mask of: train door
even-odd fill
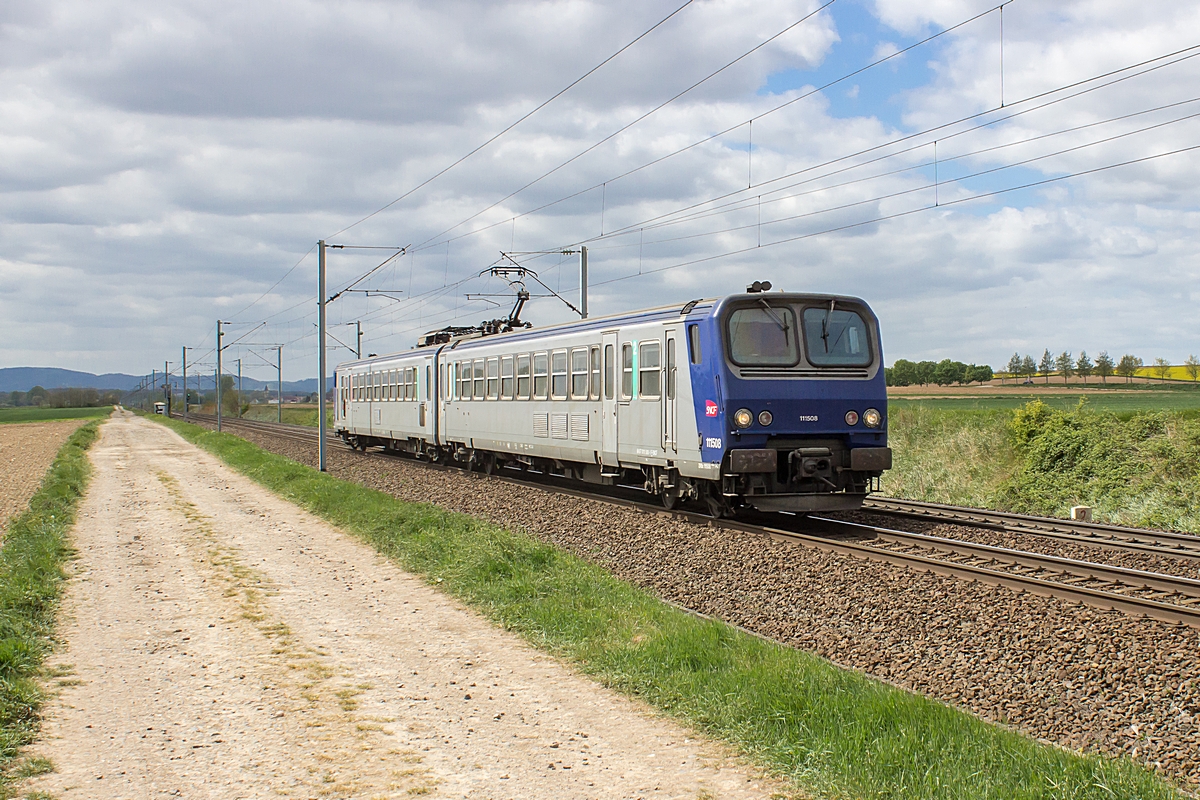
[[[676,334],[675,330],[667,329],[666,334],[666,354],[662,371],[663,379],[663,450],[668,456],[677,452],[677,373],[676,350]]]
[[[448,378],[452,378],[448,373],[451,368],[441,357],[441,347],[435,356],[435,383],[432,394],[432,402],[436,415],[433,440],[435,445],[441,445],[445,442],[446,407],[449,385]]]
[[[431,355],[424,358],[423,377],[419,382],[424,393],[419,396],[418,413],[418,425],[422,432],[424,440],[428,442],[433,441],[434,427],[434,407],[432,403],[434,384],[434,359]]]
[[[616,471],[618,464],[618,419],[617,386],[619,379],[617,360],[619,355],[617,331],[603,332],[602,343],[602,359],[603,367],[602,390],[601,457],[602,466],[606,472]]]

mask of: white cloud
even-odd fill
[[[928,81],[893,94],[902,111],[900,128],[873,116],[839,117],[836,104],[817,94],[755,122],[750,155],[746,126],[623,179],[610,179],[803,94],[758,95],[771,73],[817,68],[847,34],[822,14],[553,176],[461,227],[447,247],[437,235],[597,141],[815,8],[715,0],[698,2],[508,136],[420,192],[338,238],[357,243],[434,245],[389,265],[371,285],[422,297],[420,302],[349,296],[330,307],[334,324],[363,319],[371,351],[405,348],[424,329],[503,313],[439,286],[481,271],[503,250],[550,250],[631,225],[629,235],[590,243],[594,314],[735,291],[759,277],[793,289],[852,292],[873,302],[884,321],[889,357],[942,357],[1001,363],[1015,349],[1129,350],[1181,360],[1199,334],[1186,289],[1197,280],[1197,158],[1185,154],[995,198],[856,225],[932,205],[932,143],[896,158],[834,174],[852,162],[815,166],[999,104],[998,20],[992,15],[959,30],[942,46],[912,51],[898,70],[875,70],[855,77],[858,107],[929,63]],[[663,11],[635,3],[449,2],[86,3],[61,0],[0,13],[0,234],[7,260],[0,262],[0,328],[6,363],[136,372],[177,357],[180,344],[205,345],[217,316],[273,323],[256,341],[293,341],[284,373],[312,375],[312,255],[270,295],[242,315],[314,242],[405,192],[512,121],[653,23]],[[1198,121],[1179,122],[959,184],[956,177],[1089,143],[1200,111],[1181,107],[985,152],[978,151],[1192,97],[1198,58],[958,137],[939,132],[939,202],[1195,144]],[[1017,0],[1005,9],[1005,94],[1007,103],[1182,46],[1200,11],[1183,4],[1062,3],[1046,6]],[[878,54],[988,8],[987,3],[877,1],[877,13],[896,34],[871,45]],[[647,220],[791,172],[795,177],[730,197],[742,204],[728,213],[661,228]],[[575,294],[572,259],[554,254],[529,261],[555,289]],[[376,251],[332,252],[331,286],[377,263]],[[534,300],[527,316],[542,323],[570,317],[553,298]],[[513,216],[606,180],[607,185],[511,222]],[[657,269],[737,250],[747,252],[662,272]],[[504,290],[481,281],[471,291]]]

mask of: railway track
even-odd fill
[[[1010,533],[1025,533],[1112,549],[1200,560],[1200,537],[1188,534],[1130,528],[1096,523],[1063,520],[889,498],[873,497],[866,501],[862,510],[939,522],[961,524],[998,530]]]
[[[756,514],[741,520],[713,519],[708,515],[681,509],[666,511],[657,505],[631,497],[630,493],[585,490],[536,473],[497,475],[492,478],[590,500],[598,500],[702,524],[715,525],[810,548],[1046,596],[1078,604],[1200,628],[1200,581],[1192,579],[1077,560],[814,516],[803,517]],[[1094,541],[1085,533],[1069,533],[1084,527],[1061,521],[945,507],[945,515],[936,517],[915,506],[903,511],[886,507],[897,503],[891,499],[871,502],[867,510],[1009,530],[1002,518],[1021,521],[1021,532],[1069,537],[1111,548],[1146,552],[1146,547],[1163,547],[1152,552],[1191,557],[1190,552],[1157,544],[1186,535],[1085,524],[1089,528],[1105,530]],[[319,434],[315,429],[261,421],[226,419],[222,425],[232,430],[241,429],[315,445]],[[329,434],[327,439],[339,449],[354,452],[338,438]],[[455,467],[412,461],[428,468],[460,471]],[[215,417],[190,415],[203,423],[214,424]],[[388,458],[383,452],[366,452],[361,457]]]

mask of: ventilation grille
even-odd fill
[[[549,438],[549,414],[535,414],[533,418],[534,437]]]
[[[570,439],[578,441],[588,441],[589,437],[589,416],[586,414],[579,415],[573,414],[570,417]]]
[[[568,439],[568,414],[552,414],[550,420],[551,438],[558,439]]]

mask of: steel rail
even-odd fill
[[[1191,534],[1135,528],[1070,520],[1064,520],[890,498],[873,497],[864,502],[863,510],[922,519],[995,529],[1010,533],[1024,533],[1111,549],[1138,552],[1200,560],[1200,537]]]
[[[1000,559],[1001,554],[1019,566],[1055,574],[1068,573],[1083,580],[1100,580],[1135,588],[1143,587],[1200,599],[1200,581],[966,542],[817,517],[794,517],[798,525],[823,528],[826,536],[730,519],[715,519],[704,513],[679,509],[668,511],[658,505],[606,492],[560,485],[555,477],[526,472],[519,475],[492,475],[487,477],[520,486],[533,487],[584,500],[604,502],[645,513],[762,536],[824,552],[834,553],[1014,590],[1088,606],[1200,628],[1200,608],[1063,582],[976,564],[958,562],[945,558],[902,551],[845,538],[845,534],[892,544],[921,542],[926,549],[963,557]],[[318,432],[299,426],[268,422],[235,419],[226,421],[236,427],[248,428],[294,440],[315,441]],[[423,467],[462,473],[460,468],[413,460],[405,461]],[[370,458],[388,458],[383,452],[357,454]],[[486,477],[475,472],[475,479]]]

